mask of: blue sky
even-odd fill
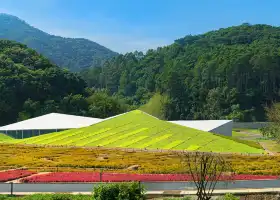
[[[0,12],[15,15],[32,25],[44,31],[49,33],[66,37],[83,37],[99,43],[115,51],[122,53],[138,50],[145,51],[148,49],[171,44],[174,40],[189,34],[200,34],[212,30],[239,24],[246,22],[254,24],[258,23],[279,26],[280,22],[279,15],[280,0],[137,0],[36,0],[1,0]]]

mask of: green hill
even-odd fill
[[[227,152],[242,153],[263,153],[263,150],[248,146],[207,132],[185,127],[160,120],[139,110],[135,110],[130,112],[88,127],[43,135],[22,140],[14,140],[13,143],[24,144],[59,145],[80,146],[97,147],[95,146],[110,147],[136,148],[159,149],[163,149],[199,151]]]
[[[14,139],[2,133],[0,133],[0,142],[5,142],[12,141],[16,141]]]
[[[0,126],[3,125],[9,124],[18,120],[22,120],[47,113],[54,112],[70,113],[68,109],[70,108],[73,101],[68,99],[83,100],[83,96],[85,93],[86,83],[76,74],[60,68],[52,63],[47,59],[33,50],[28,48],[24,45],[16,42],[5,40],[0,40]],[[80,112],[80,110],[75,106],[74,110]]]
[[[86,39],[80,38],[75,39],[73,38],[65,38],[48,34],[42,31],[31,26],[25,22],[18,18],[14,16],[4,14],[0,14],[0,39],[4,39],[13,40],[25,44],[30,48],[34,49],[48,58],[57,65],[71,69],[72,71],[76,71],[93,66],[99,66],[103,63],[108,59],[118,54],[109,49],[94,42]]]
[[[102,70],[92,72],[87,81],[92,87],[106,87],[111,93],[121,94],[133,104],[141,106],[144,102],[147,102],[152,95],[159,92],[168,96],[169,101],[164,103],[164,118],[169,120],[190,119],[223,119],[228,118],[243,121],[261,121],[266,120],[264,106],[280,100],[279,90],[280,86],[280,27],[260,25],[241,24],[243,25],[225,28],[198,35],[190,35],[177,40],[173,44],[154,50],[149,50],[143,55],[137,53],[129,53],[113,58],[103,66]]]
[[[163,111],[163,106],[166,101],[167,101],[167,97],[158,93],[156,93],[156,94],[152,96],[150,100],[144,105],[140,107],[139,106],[139,110],[141,110],[147,113],[160,119],[162,119],[164,118]]]

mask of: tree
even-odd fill
[[[217,154],[211,153],[196,152],[194,153],[190,153],[186,154],[186,160],[182,163],[186,163],[188,170],[191,175],[197,189],[197,194],[198,200],[211,200],[212,194],[215,189],[217,182],[222,179],[226,181],[231,179],[232,169],[230,163],[225,160],[223,156]]]
[[[23,105],[23,109],[19,114],[19,118],[20,122],[21,120],[25,120],[33,117],[36,116],[40,115],[40,102],[37,101],[35,102],[30,99],[29,99],[25,101]]]
[[[270,122],[269,125],[262,128],[261,129],[261,133],[266,137],[271,137],[275,138],[278,143],[280,143],[280,103],[276,103],[270,106],[271,107],[266,107],[266,115],[269,122]]]
[[[115,96],[109,96],[108,92],[105,90],[99,90],[101,91],[97,91],[87,99],[88,105],[89,103],[88,113],[91,117],[104,118],[116,115],[128,111],[128,109],[127,105]]]
[[[85,97],[80,94],[74,95],[70,94],[62,99],[60,105],[61,103],[60,107],[63,111],[69,114],[78,115],[84,115],[86,112],[88,108],[88,104]]]

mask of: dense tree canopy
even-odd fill
[[[23,45],[18,43],[5,40],[0,40],[0,125],[6,124],[52,112],[59,112],[78,115],[84,115],[96,117],[106,117],[126,111],[127,107],[115,97],[109,96],[107,91],[103,90],[96,90],[88,89],[86,83],[81,77],[76,74],[52,64],[49,60]],[[99,111],[106,111],[102,113]]]
[[[48,34],[40,30],[33,27],[16,17],[9,15],[4,14],[0,14],[0,39],[4,39],[13,40],[25,44],[29,47],[34,49],[48,58],[58,66],[68,68],[72,71],[79,71],[82,69],[93,66],[99,66],[103,63],[108,59],[118,54],[107,48],[89,40],[80,38],[76,39],[70,38],[65,38]]]
[[[86,81],[92,86],[98,88],[107,88],[110,93],[125,97],[129,103],[140,105],[146,102],[154,93],[158,92],[169,97],[162,109],[166,119],[212,119],[229,118],[242,121],[265,121],[264,106],[274,101],[279,101],[280,75],[280,28],[266,25],[259,25],[241,24],[243,25],[218,30],[195,36],[189,36],[176,40],[174,44],[155,50],[150,50],[144,55],[138,52],[121,55],[105,63],[103,67],[98,69],[91,69],[82,73]]]

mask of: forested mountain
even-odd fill
[[[0,14],[0,39],[4,39],[13,40],[25,44],[29,47],[34,49],[48,58],[58,66],[68,68],[72,71],[76,71],[93,66],[100,66],[107,59],[117,55],[118,54],[96,43],[89,40],[80,38],[78,39],[69,38],[65,38],[48,34],[27,24],[27,23],[14,16],[9,15],[5,14]]]
[[[107,88],[111,94],[117,94],[121,97],[125,97],[131,104],[140,105],[145,103],[156,93],[162,94],[163,98],[161,113],[164,118],[172,120],[179,119],[215,119],[228,118],[241,121],[260,121],[265,120],[264,107],[274,101],[280,101],[280,28],[267,25],[258,25],[242,24],[242,25],[209,32],[201,35],[189,36],[176,40],[172,45],[154,50],[150,50],[144,55],[138,52],[121,55],[105,63],[102,68],[91,69],[83,73],[84,79],[92,86],[98,88]]]
[[[2,125],[52,112],[59,112],[78,115],[82,115],[96,117],[106,117],[121,113],[128,110],[128,106],[121,102],[115,96],[109,96],[106,90],[93,90],[88,88],[84,80],[76,74],[52,64],[49,60],[22,44],[6,40],[0,40],[0,125]]]

